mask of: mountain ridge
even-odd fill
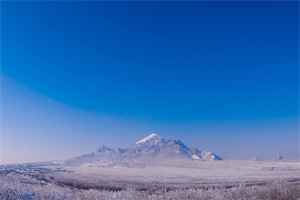
[[[102,145],[97,148],[95,152],[76,157],[72,159],[67,161],[66,164],[72,164],[76,163],[85,164],[89,164],[97,162],[106,161],[120,162],[124,161],[129,162],[141,162],[145,161],[150,162],[156,160],[156,161],[163,160],[180,160],[203,161],[215,161],[222,160],[220,157],[211,152],[202,151],[196,148],[190,148],[185,145],[181,140],[177,140],[165,139],[153,133],[143,139],[136,142],[132,145],[127,148],[122,149],[118,147],[114,148],[110,148]]]

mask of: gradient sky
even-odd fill
[[[278,153],[290,159],[298,159],[299,151],[299,2],[140,2],[76,2],[9,2],[1,1],[1,110],[2,154],[1,163],[13,163],[64,159],[94,151],[101,143],[111,147],[126,147],[152,133],[171,139],[181,139],[186,145],[213,152],[223,158],[234,159],[249,159],[254,156],[270,160]]]

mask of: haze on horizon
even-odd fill
[[[153,133],[165,138],[179,139],[188,146],[212,152],[225,159],[250,159],[255,156],[270,160],[278,153],[289,159],[299,159],[299,2],[112,2],[73,2],[3,1],[1,5],[1,153],[0,164],[67,159],[76,156],[92,152],[101,144],[111,147],[127,147]]]

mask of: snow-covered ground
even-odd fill
[[[284,199],[299,200],[300,196],[300,162],[286,162],[282,161],[276,162],[254,161],[222,160],[224,161],[189,161],[185,159],[182,160],[178,159],[170,163],[170,160],[149,163],[135,162],[137,163],[117,162],[99,162],[90,164],[72,165],[73,166],[64,165],[64,162],[52,163],[51,162],[43,163],[21,165],[3,166],[0,169],[0,199],[111,199],[217,199]]]
[[[123,163],[98,163],[75,166],[54,165],[36,166],[32,164],[28,166],[18,165],[1,169],[0,184],[0,199],[15,199],[115,199],[218,199],[286,199],[295,200],[300,198],[300,166],[299,162],[268,162],[246,161],[229,160],[204,162],[200,161],[188,162],[183,163],[179,161],[172,163],[164,163],[149,165],[142,165],[140,162],[135,165],[129,166]]]
[[[182,162],[157,165],[144,165],[128,166],[123,164],[101,163],[76,166],[67,166],[62,168],[67,171],[54,173],[55,179],[76,182],[79,184],[83,183],[90,186],[95,185],[99,187],[103,186],[108,187],[112,186],[119,189],[128,188],[139,188],[137,189],[166,187],[173,188],[181,188],[185,187],[192,188],[196,188],[208,186],[215,186],[230,187],[234,185],[244,184],[257,185],[272,182],[276,180],[294,182],[300,182],[300,162],[267,162],[249,161],[227,160],[222,161],[204,162],[190,162],[180,163]],[[55,169],[55,167],[50,168]]]
[[[162,188],[154,190],[143,190],[125,189],[120,191],[88,189],[88,190],[61,186],[52,182],[46,182],[42,180],[35,180],[32,178],[21,175],[12,175],[3,177],[0,178],[0,199],[11,199],[34,200],[46,200],[50,199],[55,200],[132,200],[180,200],[185,199],[194,200],[198,199],[207,200],[239,200],[243,199],[252,200],[257,200],[261,199],[268,200],[270,199],[275,200],[281,200],[285,199],[290,200],[300,200],[300,186],[282,182],[275,182],[267,185],[253,186],[240,185],[232,188],[218,188],[192,189],[187,188],[171,190],[167,188]]]

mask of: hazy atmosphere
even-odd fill
[[[256,156],[262,159],[271,160],[277,153],[288,159],[299,160],[299,2],[129,2],[40,2],[36,1],[20,2],[1,1],[1,164],[19,163],[66,159],[94,151],[102,144],[112,147],[127,147],[153,133],[165,138],[179,139],[188,146],[213,152],[224,159],[250,159]]]

